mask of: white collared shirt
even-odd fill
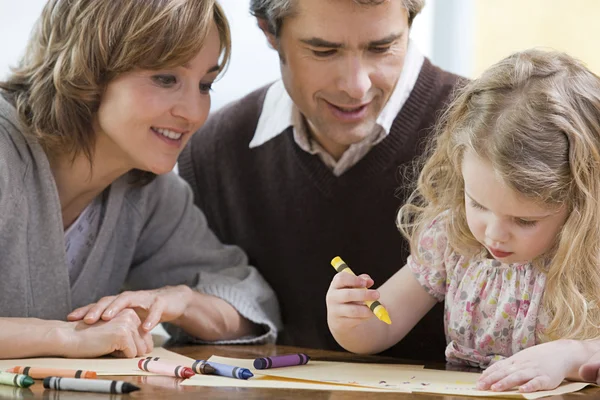
[[[323,162],[331,169],[335,176],[341,175],[357,163],[368,153],[370,149],[386,137],[389,133],[393,122],[408,98],[415,85],[425,58],[413,42],[409,40],[407,51],[402,72],[398,82],[387,103],[377,118],[373,133],[361,141],[351,145],[337,162],[309,133],[305,119],[293,102],[286,90],[281,80],[276,81],[267,91],[255,134],[249,145],[249,148],[256,148],[281,134],[289,127],[293,127],[294,139],[300,148],[309,153],[318,155]]]

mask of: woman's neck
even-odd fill
[[[65,230],[71,225],[88,205],[113,182],[129,170],[128,168],[117,168],[109,162],[105,163],[91,163],[84,155],[80,154],[74,160],[65,157],[54,160],[50,160],[50,165],[56,184],[62,212],[63,226]]]

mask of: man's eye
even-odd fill
[[[337,51],[334,49],[330,50],[328,50],[322,51],[312,50],[313,54],[318,57],[323,58],[331,56],[335,54],[336,54]]]
[[[380,54],[388,52],[390,50],[390,46],[387,46],[383,47],[371,47],[370,50],[371,52]]]

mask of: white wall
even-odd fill
[[[47,0],[24,0],[20,1],[10,0],[0,0],[0,79],[5,78],[9,70],[9,66],[14,66],[17,62],[22,54],[27,42],[30,32],[44,5]]]
[[[262,33],[256,25],[255,19],[248,12],[249,0],[219,0],[231,22],[233,46],[231,62],[227,71],[215,85],[212,97],[212,110],[216,110],[223,105],[279,77],[279,62],[276,52],[269,47]],[[441,67],[470,77],[472,50],[472,0],[427,0],[425,8],[416,18],[410,35],[424,54]],[[11,65],[15,65],[22,53],[33,25],[46,1],[42,0],[0,0],[0,78],[5,77]]]

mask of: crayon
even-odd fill
[[[179,378],[189,378],[195,375],[195,373],[191,368],[183,366],[173,363],[163,361],[159,361],[159,357],[148,357],[139,360],[138,365],[139,369],[144,370],[142,371],[152,372],[157,374],[171,376]]]
[[[304,365],[309,361],[310,357],[303,353],[299,353],[295,354],[291,354],[259,358],[255,359],[253,363],[254,368],[259,369],[265,369],[282,367],[300,365]]]
[[[217,372],[215,368],[207,362],[203,360],[198,360],[193,363],[191,367],[194,372],[202,374],[214,374]]]
[[[387,311],[384,307],[379,301],[365,301],[365,303],[377,317],[380,320],[387,324],[391,324],[391,320]],[[336,256],[336,257],[332,259],[331,264],[337,272],[345,272],[350,274],[355,275],[354,273],[348,266],[340,257]]]
[[[246,368],[238,367],[225,364],[217,363],[204,360],[196,360],[192,366],[193,369],[196,370],[197,366],[203,363],[207,363],[215,369],[214,374],[217,375],[227,377],[231,377],[239,379],[246,379],[250,378],[254,376],[250,370]]]
[[[135,391],[140,390],[140,388],[130,383],[122,381],[117,381],[97,379],[82,379],[58,377],[46,377],[43,381],[43,385],[45,389],[66,390],[89,392],[95,392],[115,394],[126,394]]]
[[[13,373],[7,372],[0,372],[0,384],[13,386],[26,388],[34,384],[34,381],[32,377],[22,374]]]
[[[5,371],[9,372],[27,375],[35,379],[42,379],[49,376],[65,377],[72,378],[77,378],[92,379],[97,377],[97,373],[93,371],[76,370],[64,369],[44,368],[32,367],[25,367],[17,366]]]
[[[215,368],[211,366],[211,365],[204,361],[205,362],[194,362],[192,366],[190,367],[194,373],[201,374],[213,374],[216,372]],[[152,359],[158,361],[162,361],[159,356]],[[152,357],[146,357],[146,359],[150,359]]]

